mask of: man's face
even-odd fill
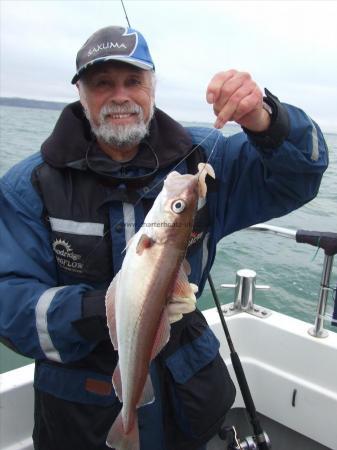
[[[153,75],[148,71],[142,70],[128,64],[113,62],[94,66],[86,71],[79,86],[80,99],[92,128],[98,139],[116,148],[125,148],[138,144],[147,132],[148,126],[153,114],[154,98]]]

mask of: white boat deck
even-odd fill
[[[237,353],[239,354],[256,407],[259,412],[333,450],[337,449],[337,333],[330,332],[327,338],[321,339],[310,336],[307,330],[311,327],[308,323],[274,312],[268,318],[260,319],[244,312],[226,319]],[[204,312],[208,322],[221,342],[221,352],[235,381],[235,376],[232,366],[227,345],[217,313],[214,309]],[[233,407],[245,407],[238,386],[237,397]],[[292,404],[295,389],[295,406]]]

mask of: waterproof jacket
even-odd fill
[[[103,394],[104,382],[111,382],[111,376],[117,357],[110,344],[105,321],[104,294],[110,282],[121,266],[127,241],[140,227],[167,174],[174,169],[184,174],[193,166],[188,155],[195,147],[204,160],[208,158],[215,171],[216,181],[210,185],[205,204],[200,204],[187,256],[192,270],[189,280],[198,285],[201,294],[215,257],[217,243],[226,235],[247,227],[288,213],[315,197],[328,162],[327,148],[319,127],[301,110],[289,105],[280,104],[269,92],[267,99],[273,110],[271,127],[264,133],[243,132],[225,138],[220,131],[195,127],[184,128],[157,109],[148,135],[141,144],[139,154],[130,162],[121,164],[111,161],[100,150],[92,137],[89,125],[78,102],[70,105],[64,110],[52,134],[43,145],[41,151],[14,166],[1,180],[0,189],[0,253],[0,334],[3,342],[18,352],[39,361],[35,382],[36,388],[67,400],[106,405],[115,401],[114,391]],[[185,379],[215,358],[220,345],[208,328],[203,326],[195,333],[199,340],[195,346],[187,346],[187,353],[169,351],[168,364],[173,377]],[[196,367],[190,365],[188,351],[194,352]],[[185,317],[182,324],[189,322]]]

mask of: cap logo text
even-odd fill
[[[88,50],[88,56],[91,56],[92,54],[100,52],[101,50],[105,50],[113,48],[116,49],[127,49],[126,45],[124,43],[112,42],[105,42],[107,43],[102,43]]]

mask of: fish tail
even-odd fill
[[[138,421],[137,413],[135,412],[134,420],[132,420],[132,426],[126,434],[125,432],[122,415],[122,411],[121,411],[109,431],[106,442],[107,446],[116,450],[139,450],[140,448],[139,438]]]

